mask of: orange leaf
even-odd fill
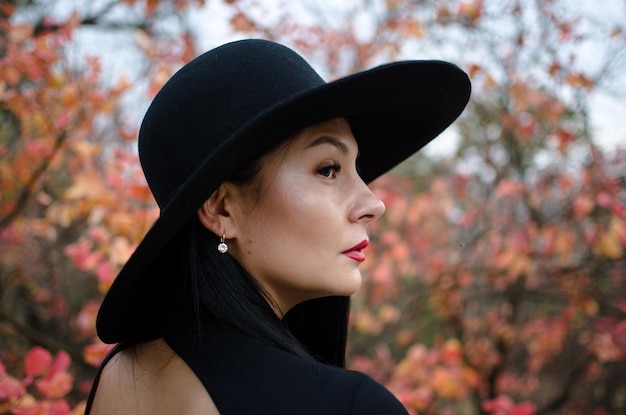
[[[17,68],[13,66],[6,66],[4,69],[3,76],[4,80],[8,85],[13,86],[17,85],[20,82],[22,75],[18,68]]]
[[[440,358],[442,362],[448,365],[457,365],[461,363],[462,359],[462,347],[460,342],[456,339],[448,339],[444,344],[441,349]]]
[[[416,20],[410,20],[404,24],[403,29],[403,33],[405,37],[412,37],[423,38],[426,34],[426,29],[420,21]]]
[[[453,399],[460,399],[465,397],[467,393],[467,385],[464,383],[462,370],[455,368],[450,369],[441,367],[436,367],[432,376],[432,384],[433,388],[438,395],[444,398]]]
[[[467,0],[461,2],[459,6],[458,13],[461,17],[467,18],[471,24],[475,23],[481,16],[483,12],[483,0],[475,0],[471,1]]]
[[[470,78],[474,78],[476,75],[478,73],[482,71],[482,67],[480,65],[476,64],[472,64],[468,69],[468,73]]]
[[[553,61],[550,66],[548,71],[550,75],[554,76],[557,72],[561,70],[561,66],[560,65],[557,61]]]
[[[79,329],[82,337],[93,336],[94,332],[97,313],[99,308],[99,304],[95,301],[88,301],[83,307],[76,317],[75,322],[76,325]]]
[[[146,12],[148,16],[153,15],[156,10],[157,6],[158,6],[159,0],[147,0],[146,3]]]
[[[113,346],[101,343],[97,343],[86,346],[83,351],[83,357],[85,362],[95,367],[99,366],[106,355],[112,348]]]
[[[0,7],[1,13],[7,18],[11,17],[11,16],[15,11],[15,7],[12,3],[5,2],[0,5]]]
[[[255,29],[255,25],[243,12],[238,12],[231,18],[230,23],[234,30],[242,32],[250,32]]]
[[[38,390],[48,399],[58,399],[63,397],[72,390],[73,382],[73,378],[68,372],[58,372],[53,375],[39,380],[35,384]]]
[[[579,88],[587,89],[591,89],[596,83],[580,72],[575,74],[570,74],[567,78],[567,82],[572,86]]]

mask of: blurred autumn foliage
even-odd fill
[[[253,36],[283,41],[303,52],[329,79],[390,60],[406,58],[442,58],[456,62],[470,73],[475,88],[470,106],[452,131],[456,142],[443,154],[418,155],[372,185],[388,207],[385,218],[370,229],[373,243],[364,269],[365,285],[354,301],[349,361],[352,368],[367,372],[388,386],[414,414],[617,414],[626,412],[626,147],[599,147],[589,111],[591,93],[600,91],[624,99],[622,68],[626,61],[626,19],[599,19],[566,1],[476,0],[413,1],[391,0],[351,0],[331,12],[314,2],[262,4],[253,0],[204,1],[200,0],[105,0],[78,5],[67,1],[12,0],[0,2],[0,414],[81,414],[96,366],[106,348],[95,337],[94,319],[101,298],[122,264],[158,214],[141,175],[135,152],[137,95],[144,104],[175,69],[198,53],[203,41],[215,45],[228,39],[211,38],[213,20],[198,22],[199,11],[211,6],[220,11],[230,37]],[[112,74],[98,44],[81,49],[86,34],[133,53],[131,74]],[[624,132],[614,131],[613,141],[624,140]]]

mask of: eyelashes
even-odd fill
[[[341,165],[334,161],[327,161],[317,166],[316,171],[320,176],[327,178],[334,178],[341,170]]]

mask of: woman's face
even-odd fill
[[[249,273],[257,279],[278,304],[283,312],[305,300],[331,295],[349,296],[357,292],[361,282],[359,266],[365,258],[363,250],[368,240],[366,225],[383,214],[385,205],[369,190],[356,171],[357,144],[346,119],[336,119],[306,128],[287,144],[264,158],[257,191],[243,188],[233,217],[237,222],[236,236],[229,242],[231,253]]]

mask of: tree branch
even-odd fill
[[[52,161],[64,143],[67,137],[67,133],[62,130],[56,138],[52,152],[33,172],[22,189],[13,208],[5,215],[0,218],[0,229],[7,227],[12,221],[16,219],[25,207],[37,184],[42,175],[47,171]]]
[[[87,366],[83,359],[81,348],[75,343],[69,343],[66,341],[60,341],[23,324],[17,321],[4,313],[0,313],[0,321],[5,323],[22,336],[34,344],[39,345],[52,352],[60,350],[63,350],[69,354],[75,365]]]
[[[120,3],[117,1],[111,1],[96,12],[91,13],[78,21],[79,26],[97,26],[100,28],[111,30],[130,29],[142,29],[144,30],[148,28],[148,23],[144,21],[130,22],[103,22],[104,17],[115,7]],[[52,32],[56,32],[62,29],[64,25],[48,21],[42,17],[34,26],[33,37],[43,36]]]
[[[543,407],[538,409],[535,415],[543,415],[553,413],[564,406],[569,400],[571,393],[571,389],[583,374],[588,365],[591,362],[592,356],[585,356],[569,375],[560,393],[556,395],[553,399],[546,403]]]

